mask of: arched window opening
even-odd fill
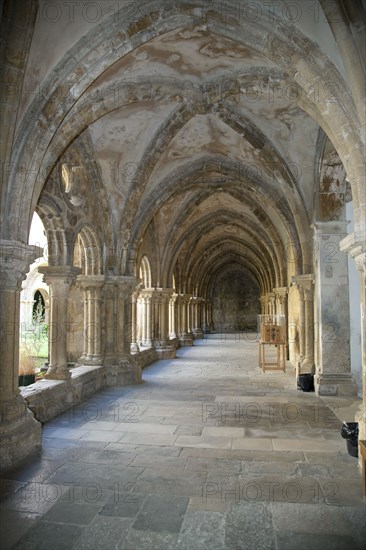
[[[139,274],[143,284],[145,288],[151,288],[151,270],[149,261],[147,257],[148,256],[143,256],[141,260],[140,266],[140,270]]]
[[[47,265],[47,240],[43,223],[38,214],[34,212],[30,229],[28,243],[37,246],[43,250],[43,255],[38,258],[31,264],[26,277],[22,284],[22,289],[20,297],[20,320],[19,343],[19,386],[27,385],[35,381],[36,377],[41,376],[41,368],[48,360],[48,324],[49,298],[49,288],[38,268]]]
[[[39,289],[34,294],[34,301],[32,310],[32,314],[33,322],[38,323],[44,323],[45,321],[45,301],[42,294]]]

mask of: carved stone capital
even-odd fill
[[[285,302],[287,298],[288,291],[287,287],[276,287],[278,288],[274,288],[274,292],[281,304],[285,303]]]
[[[306,300],[313,300],[313,296],[314,274],[305,274],[303,275],[292,276],[292,284],[297,287],[299,291],[302,298]]]
[[[341,251],[349,253],[351,257],[355,260],[357,270],[362,272],[366,272],[366,237],[365,232],[361,232],[357,233],[353,232],[346,237],[340,241],[340,247]]]
[[[2,288],[14,289],[21,289],[21,283],[25,278],[31,264],[35,259],[43,255],[43,249],[39,247],[23,243],[18,241],[0,240],[0,281]]]
[[[75,281],[77,276],[81,273],[81,269],[73,266],[42,266],[38,270],[44,277],[45,282],[49,285],[54,287],[60,285],[68,286]]]
[[[78,286],[84,290],[91,289],[101,289],[105,282],[105,277],[102,275],[78,275],[76,279],[76,282]]]

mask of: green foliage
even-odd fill
[[[32,315],[32,324],[22,331],[21,336],[19,359],[19,374],[33,374],[38,366],[39,368],[48,357],[48,325],[45,321],[44,316],[44,308],[40,297]]]

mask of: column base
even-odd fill
[[[6,412],[6,403],[2,403],[2,420],[0,424],[0,471],[2,472],[12,468],[28,456],[40,450],[41,446],[42,425],[34,417],[33,413],[28,409],[24,400],[20,397],[18,402],[16,401],[9,403],[9,407],[18,411],[18,415],[9,417]]]
[[[168,359],[175,358],[176,356],[176,348],[173,346],[167,346],[165,347],[156,347],[155,349],[159,359]]]
[[[358,388],[353,378],[352,374],[348,373],[339,374],[333,373],[321,373],[314,377],[315,392],[319,395],[330,396],[357,396]]]
[[[102,355],[86,355],[88,356],[84,357],[82,364],[79,359],[78,363],[84,365],[101,366],[103,362],[103,358]]]
[[[152,341],[150,340],[146,340],[141,343],[141,347],[144,347],[142,348],[148,349],[152,347]]]
[[[176,335],[176,337],[170,339],[170,344],[176,349],[180,348],[179,347],[179,339]]]
[[[192,333],[183,333],[179,338],[179,342],[181,347],[184,347],[193,346],[193,337]]]
[[[203,333],[202,329],[196,328],[198,329],[194,329],[193,334],[194,339],[203,339]]]
[[[140,352],[139,347],[137,343],[131,343],[130,346],[130,353],[132,354],[136,354]]]
[[[48,370],[44,377],[45,379],[54,380],[62,380],[66,381],[71,379],[71,372],[68,370],[67,365],[59,365],[53,366],[51,365],[48,369]]]

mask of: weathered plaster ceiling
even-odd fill
[[[251,35],[236,41],[231,37],[233,29],[229,22],[224,32],[219,31],[217,22],[190,24],[182,17],[180,25],[153,38],[148,36],[134,48],[130,46],[117,60],[102,63],[99,73],[93,68],[94,79],[81,96],[80,103],[90,101],[90,114],[99,109],[98,114],[85,123],[83,132],[91,143],[87,154],[93,156],[109,207],[109,225],[118,265],[118,249],[127,241],[132,262],[121,269],[138,273],[138,259],[155,241],[157,249],[150,252],[158,265],[152,266],[156,273],[163,269],[160,283],[170,287],[170,278],[178,261],[194,266],[198,278],[208,270],[223,269],[223,262],[232,265],[233,257],[229,247],[235,243],[239,252],[239,264],[245,265],[261,286],[281,286],[287,283],[285,257],[289,249],[298,250],[309,238],[308,228],[312,218],[314,198],[314,162],[319,125],[300,106],[297,86],[283,69],[260,51],[266,40],[265,31],[253,25],[252,36],[260,36],[261,44],[250,43]],[[90,22],[84,20],[79,26],[65,27],[65,20],[53,26],[55,51],[46,53],[42,64],[40,60],[40,45],[50,39],[40,21],[36,28],[25,84],[42,79],[62,55],[67,45],[71,45],[90,29]],[[215,256],[220,241],[228,245],[219,263]],[[84,114],[78,119],[77,103],[73,114],[68,114],[70,121],[88,118]],[[115,104],[107,108],[106,96],[115,93]],[[300,268],[308,260],[299,253],[297,260]],[[111,53],[119,46],[114,35]],[[103,8],[102,20],[107,20],[108,12]],[[306,18],[301,23],[309,35]],[[137,99],[143,87],[145,91],[143,99]],[[124,98],[119,97],[123,85]],[[100,49],[105,51],[105,44],[101,43]],[[79,147],[76,139],[72,146]]]

